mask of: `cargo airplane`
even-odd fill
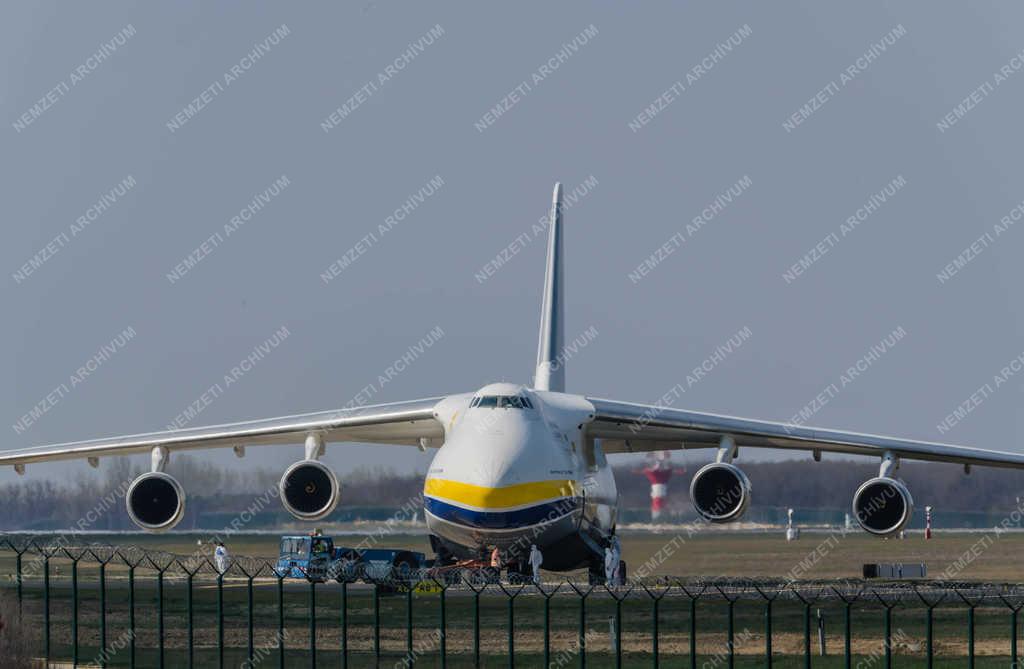
[[[150,531],[170,530],[182,519],[185,502],[184,486],[164,470],[170,456],[207,448],[233,448],[240,457],[248,446],[304,444],[304,458],[287,467],[279,483],[283,506],[300,521],[328,518],[340,500],[337,476],[321,460],[329,443],[350,442],[402,445],[435,452],[424,482],[425,517],[433,548],[442,560],[481,557],[490,546],[524,557],[533,543],[543,550],[545,569],[562,571],[585,567],[599,571],[603,552],[616,533],[618,494],[608,454],[716,448],[715,459],[694,474],[689,492],[695,511],[708,522],[723,523],[739,519],[751,501],[751,481],[734,462],[741,449],[766,448],[810,451],[817,461],[824,452],[877,457],[879,474],[861,484],[852,498],[852,512],[864,531],[883,537],[899,532],[912,519],[912,494],[896,475],[902,460],[922,460],[986,466],[1024,468],[1024,455],[751,419],[567,393],[565,388],[562,190],[556,184],[552,201],[536,368],[532,386],[496,382],[472,392],[402,402],[203,427],[76,442],[0,452],[0,465],[12,465],[21,474],[27,465],[72,459],[86,459],[95,467],[102,458],[150,452],[152,469],[135,479],[126,492],[127,513],[138,526]]]

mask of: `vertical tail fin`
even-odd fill
[[[536,389],[565,392],[565,371],[560,357],[564,344],[563,270],[562,261],[563,252],[562,229],[562,188],[560,183],[556,183],[553,194],[545,277],[536,371],[534,385]]]

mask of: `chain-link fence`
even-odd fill
[[[222,574],[207,557],[209,546],[187,556],[123,546],[73,544],[65,539],[0,536],[0,565],[9,576],[4,588],[4,634],[15,634],[34,657],[88,666],[175,667],[237,666],[554,667],[776,667],[1018,666],[1018,614],[1024,601],[1024,587],[1016,585],[942,582],[784,581],[721,579],[648,579],[617,586],[594,585],[571,578],[514,584],[485,575],[457,571],[376,576],[374,582],[294,578],[294,570],[279,572],[274,559],[235,556]]]

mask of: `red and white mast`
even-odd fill
[[[651,520],[656,521],[661,518],[665,505],[668,489],[668,483],[674,474],[682,472],[686,470],[674,469],[671,463],[669,451],[659,451],[655,452],[642,472],[651,484]]]

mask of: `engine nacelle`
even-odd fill
[[[149,472],[138,477],[130,485],[126,494],[126,504],[128,513],[133,522],[143,529],[156,532],[168,530],[176,526],[183,516],[185,508],[185,493],[179,482],[171,476],[162,472]]]
[[[293,464],[285,471],[280,481],[279,487],[283,506],[296,518],[309,521],[321,519],[331,513],[338,504],[340,497],[340,485],[332,470],[318,460],[303,460]]]
[[[699,515],[709,522],[718,523],[726,523],[734,521],[741,517],[750,504],[752,487],[748,478],[742,470],[732,464],[723,462],[716,462],[705,465],[693,477],[690,487],[690,495],[693,506]]]
[[[853,497],[853,512],[859,524],[865,531],[878,536],[889,536],[900,532],[909,522],[913,513],[913,501],[909,490],[901,481],[888,477],[876,477],[866,481],[859,486]]]

